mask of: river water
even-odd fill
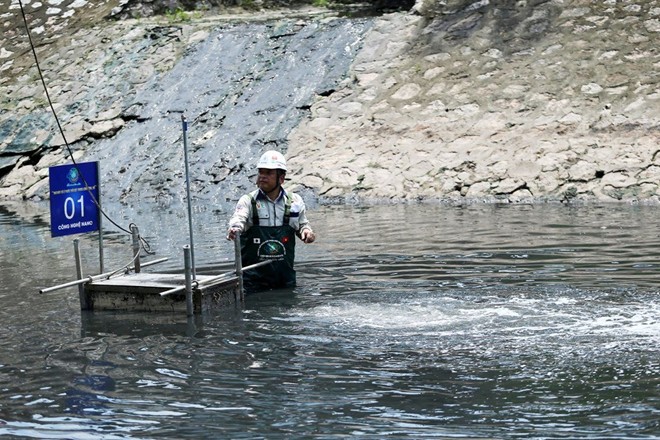
[[[189,320],[179,314],[81,313],[75,288],[39,295],[38,289],[73,279],[71,237],[51,238],[46,214],[20,206],[0,208],[0,299],[0,434],[18,438],[114,439],[141,438],[497,438],[643,439],[660,438],[660,237],[658,206],[479,205],[465,206],[401,205],[393,206],[314,206],[309,211],[320,239],[312,245],[298,245],[298,288],[249,295],[244,306],[206,313]],[[158,255],[173,257],[163,267],[176,268],[187,225],[184,215],[142,209],[123,214],[128,218],[138,214],[149,219],[143,232]],[[232,245],[223,239],[227,209],[197,211],[195,234],[198,267],[224,264],[231,257]],[[127,263],[130,241],[121,234],[106,233],[106,267]],[[95,266],[95,235],[80,236],[86,266]]]

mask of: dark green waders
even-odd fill
[[[290,203],[288,199],[285,209],[284,226],[260,226],[254,198],[253,201],[253,225],[241,235],[241,246],[243,267],[265,260],[270,260],[272,264],[268,264],[243,272],[244,286],[246,293],[277,288],[296,287],[296,274],[294,268],[296,231],[289,225],[290,211]]]

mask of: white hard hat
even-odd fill
[[[279,169],[287,172],[286,161],[284,157],[281,153],[271,150],[264,153],[260,158],[257,164],[257,168],[272,169]]]

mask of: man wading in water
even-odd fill
[[[285,157],[277,151],[268,151],[262,155],[257,164],[258,172],[257,185],[258,189],[241,197],[229,222],[227,240],[234,240],[240,232],[243,267],[265,260],[271,260],[272,264],[267,264],[244,272],[244,285],[247,292],[276,288],[294,287],[296,283],[296,274],[294,269],[295,237],[297,236],[305,243],[312,243],[316,237],[308,221],[304,202],[298,194],[288,192],[282,188],[287,169]]]

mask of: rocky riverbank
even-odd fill
[[[609,1],[597,2],[576,1],[523,1],[504,7],[483,1],[438,14],[398,14],[381,18],[368,34],[342,90],[318,100],[312,108],[312,116],[293,133],[288,154],[297,181],[327,197],[390,200],[506,201],[511,202],[584,200],[589,201],[635,201],[658,202],[660,177],[660,50],[660,1]]]
[[[588,201],[660,202],[660,53],[656,45],[660,34],[660,1],[521,1],[507,7],[486,1],[419,1],[413,11],[383,15],[366,28],[344,81],[313,96],[309,105],[298,106],[308,113],[284,141],[260,140],[285,150],[290,163],[291,184],[323,201],[342,202],[452,201],[457,203],[488,202]],[[302,11],[272,11],[263,15],[221,17],[201,16],[175,23],[166,19],[98,21],[68,34],[39,40],[38,52],[69,143],[79,158],[133,124],[139,124],[145,112],[135,105],[135,94],[156,77],[171,72],[190,48],[204,41],[225,20],[273,19],[290,23],[331,19],[327,11],[313,8]],[[15,6],[2,16],[7,30],[0,49],[2,110],[0,122],[0,199],[40,200],[47,197],[47,167],[67,160],[64,144],[51,119],[24,39],[20,40]],[[215,185],[236,173],[250,174],[253,155],[243,155],[240,163],[228,164],[205,182]],[[222,126],[222,120],[208,120],[195,149],[214,148],[210,133]],[[71,10],[86,8],[85,2],[65,2]],[[127,170],[136,158],[125,157]],[[120,6],[106,3],[110,11]]]

